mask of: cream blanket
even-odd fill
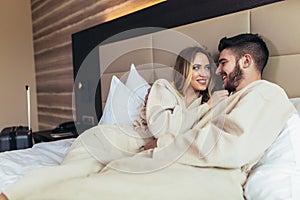
[[[155,108],[147,110],[147,120],[153,120],[154,126],[149,128],[160,141],[159,147],[148,151],[139,152],[139,147],[147,142],[147,138],[140,137],[140,132],[131,127],[110,125],[97,126],[88,130],[77,139],[61,166],[36,170],[26,176],[20,181],[3,191],[11,199],[131,199],[229,199],[243,199],[243,193],[242,186],[251,167],[259,159],[280,133],[287,119],[295,110],[283,90],[279,87],[266,81],[256,81],[237,93],[230,96],[227,100],[210,110],[204,108],[198,109],[199,104],[192,105],[195,109],[190,114],[184,106],[179,106],[181,101],[178,95],[176,100],[166,103],[167,99],[161,97],[167,94],[174,95],[169,86],[163,82],[153,85],[152,91],[157,91],[149,94],[149,107],[156,107],[164,113],[162,118]],[[185,121],[186,117],[195,120],[193,121]]]

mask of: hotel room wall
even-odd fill
[[[8,0],[4,1],[0,1],[0,26],[1,28],[0,35],[0,92],[1,96],[0,101],[0,130],[7,126],[23,125],[27,125],[27,110],[25,85],[29,84],[31,97],[30,101],[31,105],[31,124],[33,131],[38,130],[37,108],[36,91],[36,84],[35,80],[33,48],[32,29],[30,6],[30,0]]]
[[[269,80],[278,84],[285,89],[289,97],[291,98],[300,96],[300,91],[298,87],[300,84],[300,80],[298,76],[300,73],[300,27],[298,26],[300,18],[300,1],[296,0],[288,0],[276,3],[223,16],[191,24],[174,29],[194,39],[200,44],[206,46],[213,56],[217,58],[217,46],[220,38],[227,36],[229,37],[244,32],[258,33],[265,39],[270,51],[270,58],[263,74],[264,79]],[[174,64],[175,55],[169,57],[163,54],[159,51],[154,51],[154,62],[160,63],[171,66]],[[158,33],[156,37],[154,33],[153,43],[154,47],[163,42],[164,38],[159,35]],[[163,73],[163,69],[158,69],[160,75]]]
[[[277,83],[285,89],[289,97],[300,97],[300,89],[299,91],[300,80],[298,76],[300,73],[300,28],[299,24],[300,18],[300,0],[285,0],[285,1],[266,6],[262,9],[258,8],[251,10],[251,31],[259,33],[267,39],[267,43],[270,48],[270,59],[263,76],[266,79]]]
[[[300,79],[297,77],[300,72],[300,67],[298,63],[300,63],[300,36],[300,29],[297,25],[300,19],[300,2],[297,0],[287,0],[285,1],[239,12],[198,22],[173,29],[182,33],[184,38],[190,37],[200,44],[206,46],[216,59],[218,53],[217,46],[220,38],[227,36],[232,36],[240,33],[247,32],[259,33],[265,39],[270,50],[270,59],[263,75],[263,78],[277,83],[285,89],[289,97],[300,97],[300,92],[297,86],[300,85]],[[155,64],[152,69],[152,77],[156,78],[161,77],[166,77],[170,79],[170,68],[164,66],[173,66],[177,53],[186,46],[190,46],[192,42],[188,42],[178,45],[180,39],[174,39],[176,40],[165,45],[165,41],[170,41],[172,32],[166,30],[161,32],[155,33],[150,36],[144,37],[148,42],[152,41],[152,46],[155,50],[152,52],[146,52],[143,56],[149,60],[153,60]],[[151,66],[146,69],[144,64],[140,68],[139,63],[143,63],[138,55],[136,60],[121,54],[120,61],[115,61],[109,71],[102,75],[102,106],[104,106],[106,97],[108,93],[110,79],[114,73],[121,78],[129,69],[129,63],[135,62],[138,70],[145,77],[149,77]],[[127,48],[133,42],[129,40],[125,40],[117,49]],[[115,44],[109,46],[113,48]],[[140,37],[135,40],[140,40]]]
[[[146,7],[150,4],[160,2],[161,0],[126,0],[103,1],[87,0],[81,1],[75,0],[65,0],[61,1],[49,0],[31,0],[32,19],[33,27],[34,50],[37,92],[37,97],[39,126],[40,130],[53,128],[62,122],[66,121],[73,120],[73,115],[74,105],[72,104],[73,78],[72,50],[71,45],[71,34],[88,28],[112,19]]]
[[[194,39],[203,45],[207,47],[214,57],[217,57],[217,46],[220,38],[227,36],[229,37],[240,33],[247,32],[258,33],[265,39],[270,51],[270,58],[263,75],[264,79],[269,80],[278,84],[285,89],[289,97],[300,97],[300,90],[296,86],[300,85],[300,79],[297,77],[300,72],[300,27],[298,26],[300,18],[300,1],[296,0],[287,0],[285,1],[276,3],[223,16],[191,24],[174,29]],[[163,63],[170,66],[175,58],[166,60],[166,56],[161,54],[159,51],[154,51],[154,61],[158,63]],[[164,38],[158,35],[152,39],[154,46],[163,42]],[[162,74],[162,68],[158,71]]]

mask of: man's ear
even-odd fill
[[[242,59],[242,64],[243,68],[247,68],[252,64],[253,60],[251,55],[250,54],[246,54],[242,57],[241,61]]]

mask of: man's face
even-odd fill
[[[218,69],[217,67],[216,73],[221,75],[223,82],[223,87],[230,92],[234,92],[239,85],[241,80],[243,79],[243,74],[240,65],[233,55],[230,50],[226,49],[220,53],[219,60]]]

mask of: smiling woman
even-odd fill
[[[208,61],[207,57],[203,54],[201,53],[197,53],[195,56],[194,62],[192,66],[193,71],[192,74],[191,86],[194,90],[194,91],[199,93],[202,91],[206,90],[210,81],[211,76],[211,68]],[[215,72],[213,71],[212,71],[213,74]]]
[[[186,106],[190,105],[195,98],[202,96],[202,101],[207,102],[211,95],[211,91],[212,91],[215,85],[215,79],[216,81],[215,72],[216,67],[213,60],[208,52],[203,49],[199,47],[198,48],[194,47],[190,47],[185,49],[180,52],[175,64],[174,69],[175,74],[174,75],[174,79],[175,85],[180,94],[182,94],[186,99]]]

